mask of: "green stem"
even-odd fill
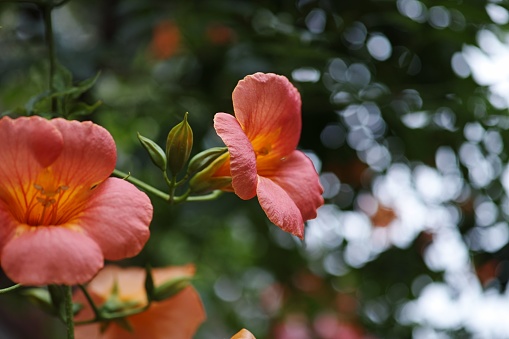
[[[49,68],[49,89],[51,93],[55,93],[54,81],[54,77],[56,66],[56,61],[54,41],[52,19],[52,12],[53,8],[52,4],[46,4],[41,6],[43,14],[45,27],[45,35],[46,43],[48,48]],[[52,113],[56,113],[57,109],[57,98],[52,96],[51,101],[51,109]]]
[[[9,292],[10,291],[14,290],[22,286],[21,284],[17,284],[6,288],[0,289],[0,294]]]
[[[72,291],[72,287],[70,286],[63,286],[64,292],[65,314],[65,318],[67,329],[67,339],[74,339],[74,313],[73,308]]]
[[[175,186],[177,187],[183,185],[188,180],[189,176],[187,173],[182,179],[177,182],[176,182]]]
[[[216,190],[206,195],[193,196],[187,197],[186,201],[209,201],[214,200],[220,196],[221,194],[222,196],[223,191],[219,190]]]
[[[95,303],[91,297],[87,290],[83,285],[79,284],[78,287],[80,288],[88,302],[91,307],[94,314],[94,320],[100,318],[100,313]]]
[[[183,203],[181,202],[187,201],[191,192],[191,191],[189,188],[185,193],[180,196],[175,196],[173,199],[173,203],[176,204]]]
[[[177,181],[176,176],[172,176],[172,177],[171,181],[168,176],[166,170],[164,173],[164,177],[166,182],[169,187],[169,200],[168,200],[171,205],[172,203],[173,205],[176,186]]]
[[[133,177],[129,174],[123,172],[119,170],[115,169],[112,174],[117,177],[121,178],[137,186],[145,191],[150,193],[164,200],[165,201],[169,201],[170,196],[167,194],[148,184],[140,180]]]

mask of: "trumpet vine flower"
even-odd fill
[[[118,322],[112,321],[107,325],[96,323],[77,326],[75,330],[76,339],[164,339],[168,338],[177,339],[188,339],[192,338],[197,329],[206,318],[202,303],[198,294],[192,286],[187,286],[176,294],[159,302],[153,302],[146,311],[124,318],[124,327],[120,326]],[[144,285],[146,273],[144,269],[135,267],[125,268],[114,266],[106,266],[87,286],[87,291],[98,307],[102,307],[112,297],[120,308],[124,305],[129,308],[139,308],[147,305],[147,300]],[[193,277],[195,269],[193,265],[188,265],[177,267],[156,268],[152,270],[154,282],[156,288],[168,281],[184,277]],[[92,319],[93,313],[87,301],[81,291],[77,291],[74,300],[85,307],[76,317],[76,321]]]
[[[214,128],[229,150],[229,159],[214,175],[218,177],[230,175],[232,179],[231,187],[226,187],[225,190],[232,190],[242,199],[246,200],[257,196],[260,204],[270,221],[285,231],[297,236],[302,239],[304,235],[304,221],[315,218],[317,209],[323,204],[323,189],[311,160],[302,152],[296,149],[300,136],[302,126],[301,117],[301,99],[298,90],[290,83],[286,77],[273,74],[256,73],[248,76],[239,82],[232,94],[235,116],[225,113],[217,113],[214,118]]]
[[[62,119],[49,120],[34,116],[14,119],[7,117],[0,119],[0,265],[10,279],[24,285],[64,284],[70,285],[89,281],[104,266],[104,259],[117,260],[137,255],[148,239],[150,222],[152,218],[152,206],[147,195],[126,181],[109,177],[116,164],[116,149],[112,136],[103,128],[90,122],[69,121]]]

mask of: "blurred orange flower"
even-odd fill
[[[125,320],[132,331],[126,329],[113,321],[108,324],[96,323],[76,326],[75,339],[191,339],[198,328],[206,317],[199,295],[192,286],[188,286],[168,299],[158,302],[153,302],[147,310],[141,313],[126,317]],[[115,266],[107,266],[87,285],[88,292],[98,307],[102,307],[116,292],[116,297],[124,306],[132,308],[141,308],[147,304],[147,300],[144,285],[146,274],[143,268],[122,268]],[[195,269],[193,265],[162,268],[152,270],[155,287],[159,286],[168,281],[182,277],[190,277],[194,275]],[[93,313],[82,291],[76,291],[74,301],[83,305],[84,309],[76,316],[75,321],[81,321],[93,318]]]
[[[245,329],[242,329],[242,330],[235,334],[231,339],[256,339],[253,334],[249,331]]]
[[[235,39],[235,34],[233,30],[229,27],[221,24],[215,23],[217,24],[212,24],[207,27],[206,31],[206,35],[208,39],[212,44],[217,45],[227,45]]]
[[[155,26],[153,32],[153,36],[151,44],[151,49],[153,56],[157,59],[162,60],[167,59],[172,56],[176,53],[180,46],[181,36],[179,27],[172,21],[167,20],[161,22]]]

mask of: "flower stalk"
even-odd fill
[[[52,94],[55,90],[54,79],[56,64],[55,45],[54,40],[52,19],[52,15],[53,5],[49,3],[40,4],[43,14],[45,29],[45,38],[47,46],[48,51],[49,67],[49,89]],[[52,96],[51,101],[51,112],[55,113],[57,109],[57,98]]]
[[[6,288],[0,289],[0,294],[9,292],[18,288],[22,286],[21,284],[16,284],[12,286]]]
[[[67,339],[73,339],[75,338],[74,333],[74,317],[73,306],[72,291],[72,287],[70,286],[63,286],[64,292],[64,309],[65,319],[67,330]]]
[[[112,174],[113,175],[117,177],[127,181],[137,186],[143,190],[156,196],[166,201],[168,201],[170,196],[167,194],[148,184],[136,178],[131,176],[130,173],[126,173],[119,170],[115,169]]]

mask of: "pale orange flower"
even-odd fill
[[[159,302],[153,302],[147,311],[125,318],[132,329],[131,333],[112,321],[103,332],[99,323],[77,326],[75,332],[76,339],[191,339],[199,326],[206,318],[202,303],[198,294],[191,285],[169,298]],[[147,300],[144,285],[146,273],[143,268],[122,268],[115,266],[107,266],[88,284],[87,289],[97,306],[103,305],[110,297],[116,286],[119,300],[128,304],[132,307],[139,308],[147,305]],[[152,270],[155,287],[159,286],[165,282],[180,277],[193,277],[195,269],[193,265],[162,268]],[[76,321],[91,319],[93,315],[90,307],[81,291],[77,291],[74,301],[86,306],[76,317]]]
[[[116,159],[116,148],[112,137],[104,128],[90,122],[69,121],[62,119],[48,120],[34,116],[15,119],[5,117],[0,120],[0,265],[11,280],[26,285],[64,284],[69,285],[87,282],[103,267],[104,259],[117,260],[137,255],[149,238],[149,225],[152,218],[152,206],[148,197],[133,185],[123,180],[109,177],[115,167]]]

